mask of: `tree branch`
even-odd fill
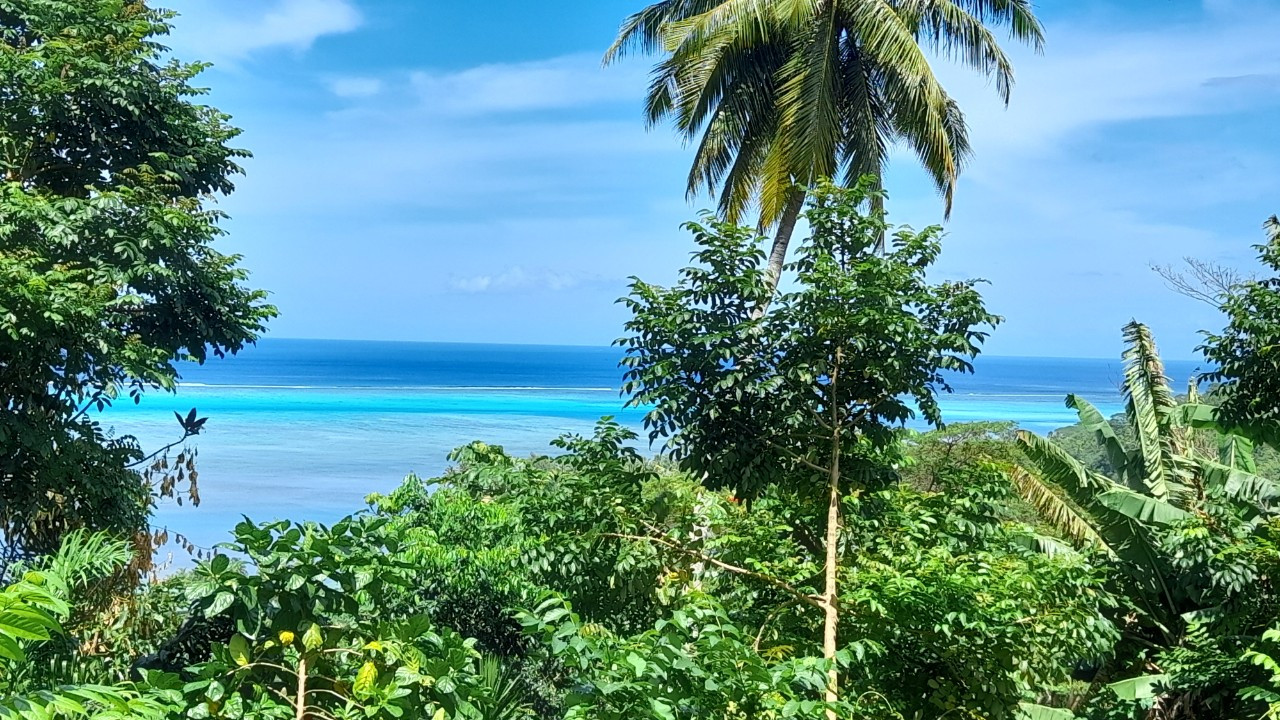
[[[620,533],[602,533],[603,536],[637,541],[650,542],[710,564],[726,571],[759,580],[785,592],[799,602],[803,602],[820,609],[825,609],[825,604],[822,599],[805,593],[786,582],[771,576],[727,563],[698,551],[687,548],[663,537],[633,535]]]
[[[1187,270],[1177,270],[1171,265],[1152,265],[1151,269],[1163,279],[1167,288],[1177,293],[1206,304],[1218,309],[1223,300],[1232,295],[1255,278],[1227,266],[1191,257],[1183,257]]]
[[[765,630],[772,621],[785,610],[795,606],[799,601],[794,599],[777,607],[768,614],[757,632],[753,645],[753,651],[759,652],[760,646]]]
[[[800,455],[794,451],[766,438],[766,443],[782,452],[792,459],[822,474],[828,474],[830,469],[817,464]]]
[[[177,440],[170,443],[160,448],[143,458],[128,465],[128,469],[133,469],[141,466],[152,460],[161,454],[165,453],[184,442],[188,439],[196,434],[184,429],[184,435]]]

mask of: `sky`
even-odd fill
[[[244,132],[238,143],[254,153],[234,194],[219,203],[231,216],[221,250],[242,254],[255,286],[268,289],[281,312],[268,331],[275,337],[604,345],[619,337],[626,314],[617,303],[631,276],[670,283],[694,247],[681,225],[715,200],[683,192],[691,151],[669,126],[646,129],[640,113],[650,59],[639,57],[604,69],[599,61],[622,19],[642,6],[635,0],[491,0],[482,4],[409,0],[169,0],[180,14],[168,43],[179,58],[214,63],[199,81]],[[1018,78],[1008,108],[985,80],[940,58],[935,70],[968,115],[975,155],[960,181],[935,279],[982,277],[989,307],[1006,319],[988,343],[988,353],[1004,355],[1114,357],[1121,351],[1120,327],[1133,317],[1151,325],[1167,358],[1193,358],[1201,329],[1223,326],[1217,310],[1170,292],[1149,266],[1180,263],[1185,255],[1251,270],[1264,219],[1280,208],[1280,0],[1042,0],[1036,7],[1048,34],[1043,54],[1009,43]],[[888,174],[890,220],[917,228],[942,222],[942,204],[909,153],[895,153]]]

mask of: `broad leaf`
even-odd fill
[[[1162,674],[1135,677],[1113,683],[1107,686],[1123,700],[1146,700],[1156,697],[1159,686],[1168,682],[1168,676]]]
[[[1121,444],[1110,423],[1097,408],[1086,400],[1074,394],[1069,394],[1066,399],[1066,406],[1076,410],[1081,425],[1094,434],[1099,443],[1103,447],[1112,468],[1117,474],[1126,472],[1130,464],[1130,457]]]
[[[1139,443],[1144,472],[1141,480],[1155,498],[1166,501],[1171,496],[1175,473],[1172,461],[1174,440],[1170,417],[1176,404],[1153,339],[1148,328],[1138,322],[1130,322],[1123,330],[1128,347],[1124,353],[1125,367],[1124,391],[1126,399],[1126,409]]]
[[[1070,710],[1061,708],[1056,708],[1030,703],[1021,703],[1020,707],[1019,720],[1072,720],[1077,717]]]
[[[1144,524],[1166,525],[1191,518],[1190,514],[1170,504],[1145,496],[1123,487],[1116,487],[1097,496],[1099,503],[1127,517]]]

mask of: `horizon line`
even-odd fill
[[[613,349],[615,345],[601,345],[578,343],[542,343],[487,341],[375,339],[296,337],[270,336],[257,339],[256,343],[264,340],[273,341],[337,342],[383,344],[423,344],[552,348]],[[978,357],[1017,359],[1066,360],[1099,360],[1123,362],[1121,357],[1097,356],[1029,355],[1017,354],[982,353]],[[1163,358],[1164,362],[1193,363],[1209,364],[1205,358]]]

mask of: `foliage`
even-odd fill
[[[29,653],[22,665],[7,680],[13,688],[32,688],[61,683],[84,682],[110,683],[127,679],[129,665],[136,656],[135,648],[143,647],[161,631],[154,626],[175,627],[171,617],[141,622],[132,614],[135,608],[153,605],[167,595],[163,592],[135,587],[125,568],[132,556],[128,546],[100,534],[90,535],[74,530],[66,536],[56,553],[41,560],[35,569],[66,581],[57,594],[65,600],[65,612],[58,618],[61,632],[47,639]],[[169,605],[165,610],[182,613],[186,608]]]
[[[896,230],[891,253],[874,253],[875,240],[889,228],[882,213],[862,210],[874,193],[867,182],[852,190],[825,185],[818,190],[807,216],[814,235],[802,245],[796,265],[799,289],[780,298],[761,316],[754,311],[770,294],[761,264],[760,238],[744,228],[717,221],[688,225],[701,249],[694,255],[697,265],[683,270],[678,285],[666,289],[636,280],[625,303],[634,316],[625,324],[631,335],[619,342],[626,349],[624,390],[631,405],[649,408],[644,421],[651,434],[687,470],[749,502],[772,484],[793,484],[825,491],[827,470],[812,467],[830,460],[832,432],[837,426],[840,451],[855,458],[889,446],[897,435],[893,428],[918,414],[934,425],[942,421],[935,394],[951,390],[942,371],[968,371],[989,326],[1000,320],[986,311],[972,281],[928,285],[924,271],[940,254],[940,228]]]
[[[739,222],[749,207],[759,206],[761,228],[780,225],[769,267],[769,279],[776,285],[793,228],[807,190],[824,178],[840,176],[850,185],[866,174],[880,178],[891,147],[899,142],[914,151],[944,197],[949,214],[958,174],[970,149],[964,116],[932,71],[927,55],[933,51],[995,80],[998,93],[1007,103],[1014,73],[990,26],[1005,26],[1013,38],[1040,47],[1043,41],[1041,28],[1026,0],[999,2],[952,0],[912,3],[871,0],[838,3],[748,2],[741,0],[661,0],[628,18],[605,59],[608,63],[633,48],[663,55],[654,70],[646,105],[646,119],[651,125],[672,117],[679,133],[698,144],[688,182],[690,194],[703,185],[719,195],[721,213],[728,222]]]
[[[122,567],[130,555],[128,546],[102,537],[71,533],[61,547],[39,567],[23,572],[20,580],[0,591],[0,717],[28,720],[81,717],[116,718],[161,718],[165,707],[153,698],[128,687],[92,682],[60,682],[41,671],[45,669],[38,657],[44,645],[56,641],[63,631],[62,623],[73,614],[73,603],[82,599],[89,582]]]
[[[850,513],[852,541],[861,549],[850,568],[848,580],[851,626],[847,634],[879,652],[859,668],[868,686],[909,717],[957,711],[990,718],[1016,716],[1021,703],[1064,681],[1077,665],[1094,663],[1109,655],[1119,633],[1104,613],[1112,603],[1103,586],[1104,574],[1083,556],[1067,551],[1045,552],[1035,529],[1006,518],[1012,492],[998,464],[957,464],[949,481],[932,493],[898,485],[866,497],[861,513]]]
[[[624,638],[583,622],[568,604],[553,597],[520,617],[524,625],[542,637],[542,645],[589,679],[570,698],[566,720],[621,720],[632,718],[659,720],[696,717],[715,717],[728,719],[813,717],[827,706],[817,700],[826,685],[826,670],[822,662],[810,657],[775,664],[755,650],[745,629],[732,620],[729,613],[711,598],[696,592],[682,598],[679,606],[644,632]],[[854,710],[847,704],[838,704],[842,718]]]
[[[176,360],[234,353],[256,337],[275,310],[263,302],[265,293],[247,288],[237,258],[213,250],[222,214],[207,206],[216,193],[228,193],[244,152],[228,145],[239,131],[227,124],[227,116],[192,99],[204,92],[190,83],[205,66],[168,60],[155,38],[168,32],[167,13],[122,0],[3,0],[0,4],[0,314],[0,398],[0,526],[9,558],[53,550],[64,532],[82,526],[131,535],[145,528],[154,493],[174,494],[176,481],[196,480],[184,462],[139,475],[156,456],[147,456],[132,437],[112,436],[93,415],[127,392],[136,403],[146,388],[173,388]],[[182,419],[182,440],[200,430],[195,415]]]
[[[1228,324],[1219,334],[1207,333],[1202,350],[1215,369],[1206,375],[1207,379],[1224,384],[1224,397],[1218,415],[1226,425],[1245,428],[1274,445],[1280,445],[1280,355],[1276,351],[1276,342],[1280,335],[1280,220],[1273,216],[1265,225],[1268,237],[1267,243],[1257,246],[1260,261],[1273,276],[1253,280],[1223,299],[1221,309],[1227,316]]]
[[[394,617],[379,606],[386,589],[411,584],[414,568],[399,555],[399,539],[381,532],[388,522],[387,518],[347,518],[330,527],[280,522],[257,526],[245,521],[236,527],[235,541],[223,547],[247,558],[244,564],[220,554],[197,569],[188,588],[198,614],[229,625],[226,640],[215,644],[209,657],[183,670],[190,679],[181,686],[185,707],[198,709],[198,717],[301,717],[362,718],[437,717],[481,718],[486,704],[474,643],[421,617]],[[152,669],[147,680],[154,688],[173,686],[167,675]]]
[[[940,253],[939,228],[896,231],[890,252],[879,253],[876,246],[889,229],[883,211],[876,210],[874,180],[865,178],[856,189],[819,185],[807,217],[813,236],[801,245],[795,265],[798,288],[770,304],[773,288],[757,235],[721,221],[690,225],[701,248],[674,288],[660,288],[635,279],[627,305],[633,316],[627,326],[624,391],[632,404],[646,406],[645,426],[681,466],[710,487],[727,488],[750,504],[773,490],[823,530],[821,538],[804,537],[817,550],[815,574],[798,583],[755,569],[711,561],[717,568],[752,577],[783,591],[791,601],[823,612],[822,655],[829,677],[824,700],[827,717],[836,717],[840,695],[838,672],[841,565],[850,546],[842,541],[842,504],[883,478],[893,456],[899,426],[918,411],[933,425],[942,421],[935,394],[948,389],[943,370],[969,371],[986,333],[999,319],[986,311],[972,281],[929,285],[924,273]],[[678,539],[656,540],[670,549],[682,547]]]
[[[655,578],[665,571],[652,550],[615,537],[640,528],[640,518],[667,526],[691,511],[695,485],[684,478],[643,462],[628,444],[635,435],[606,418],[591,437],[565,436],[554,443],[568,452],[557,458],[515,459],[496,446],[473,442],[450,455],[459,465],[430,486],[413,476],[391,495],[370,497],[374,512],[392,519],[386,531],[404,539],[403,557],[419,571],[412,589],[384,591],[384,603],[398,612],[421,613],[476,640],[478,648],[498,656],[520,676],[544,715],[559,707],[561,671],[558,664],[537,656],[510,610],[526,606],[553,589],[572,597],[589,620],[623,633],[649,626],[656,619],[657,593]]]
[[[1252,444],[1242,435],[1218,425],[1213,407],[1201,404],[1195,392],[1179,403],[1169,388],[1154,342],[1145,326],[1132,322],[1126,329],[1125,418],[1131,443],[1122,442],[1113,425],[1085,400],[1073,395],[1066,399],[1105,453],[1107,474],[1087,466],[1047,439],[1022,431],[1017,437],[1026,455],[1026,470],[1013,473],[1017,487],[1045,518],[1080,547],[1101,551],[1119,572],[1114,590],[1122,600],[1124,639],[1116,659],[1102,675],[1114,686],[1141,681],[1161,688],[1146,697],[1146,708],[1170,718],[1211,711],[1216,717],[1231,717],[1247,705],[1238,694],[1249,673],[1240,660],[1242,639],[1257,635],[1280,606],[1280,600],[1266,581],[1280,559],[1272,536],[1280,490],[1274,482],[1256,474]]]
[[[847,505],[850,540],[860,551],[846,560],[840,635],[854,639],[837,652],[845,689],[831,706],[842,716],[927,717],[949,709],[991,717],[1012,717],[1042,685],[1063,682],[1076,661],[1106,654],[1116,630],[1100,611],[1108,602],[1097,573],[1077,554],[1048,555],[1034,550],[1034,530],[1006,518],[1009,489],[995,465],[978,460],[995,447],[980,429],[953,428],[945,434],[916,436],[913,447],[925,448],[910,468],[934,463],[938,446],[953,442],[952,456],[974,459],[954,466],[946,481],[927,493],[897,482]],[[562,663],[570,717],[807,717],[829,706],[820,699],[827,663],[809,650],[821,640],[823,621],[766,579],[780,578],[800,586],[821,574],[822,550],[796,535],[805,509],[791,498],[770,491],[749,505],[718,494],[705,494],[697,515],[663,533],[635,539],[636,549],[655,548],[666,571],[659,574],[658,615],[649,627],[626,631],[579,615],[571,591],[555,594],[520,614],[539,641],[528,649]],[[728,568],[752,569],[751,576]]]
[[[1245,688],[1244,693],[1253,698],[1265,702],[1268,708],[1265,720],[1273,720],[1280,717],[1280,651],[1273,649],[1280,647],[1280,624],[1264,632],[1257,647],[1246,652],[1245,658],[1269,674],[1265,687],[1254,686]],[[1272,648],[1269,653],[1267,647]]]

